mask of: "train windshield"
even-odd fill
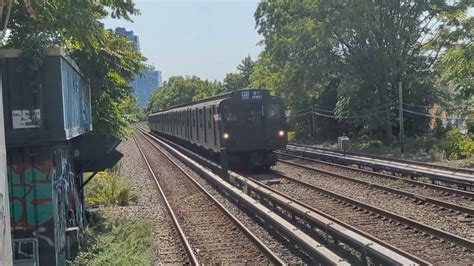
[[[282,112],[281,107],[279,104],[267,104],[266,109],[266,118],[269,119],[281,119]]]
[[[261,123],[262,119],[262,109],[260,105],[253,105],[255,106],[250,106],[247,108],[245,108],[246,112],[244,114],[244,118],[247,122],[248,123],[257,124]]]

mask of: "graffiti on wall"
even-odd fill
[[[10,198],[12,225],[15,229],[27,229],[34,228],[47,222],[53,218],[52,193],[51,179],[50,174],[52,167],[51,161],[47,161],[37,164],[23,164],[13,165],[8,167],[8,174],[10,182]]]
[[[71,145],[58,145],[56,146],[45,146],[35,149],[12,149],[9,156],[8,165],[8,173],[10,196],[12,235],[15,240],[14,249],[14,257],[17,261],[38,258],[40,265],[47,265],[64,264],[67,256],[66,251],[66,232],[69,227],[82,227],[82,203],[76,180],[77,176],[74,171]],[[39,254],[29,254],[33,252],[31,238],[36,240]]]
[[[27,150],[19,150],[12,152],[12,158],[8,161],[7,172],[9,183],[10,211],[12,235],[13,239],[13,256],[15,261],[36,261],[39,255],[36,249],[31,249],[27,239],[34,240],[41,244],[42,242],[41,253],[49,257],[54,254],[54,236],[53,205],[51,180],[54,175],[54,168],[51,160],[45,158],[41,161],[31,160],[24,161],[24,157],[28,158],[30,154]],[[50,258],[46,261],[47,263],[55,261]]]

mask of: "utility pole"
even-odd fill
[[[315,134],[314,115],[312,108],[311,111],[311,134],[310,134],[314,141],[315,138]]]
[[[315,112],[315,105],[313,105],[311,111],[311,135],[312,133],[314,143],[316,143],[316,124],[314,110]]]
[[[404,148],[403,146],[404,136],[403,109],[403,102],[402,85],[402,81],[399,81],[398,83],[399,97],[399,130],[400,144],[400,148],[401,156],[403,159]]]

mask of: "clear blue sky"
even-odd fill
[[[142,55],[148,58],[148,62],[162,71],[163,80],[167,80],[171,75],[196,75],[204,79],[223,80],[227,72],[236,72],[236,67],[245,56],[250,55],[255,59],[263,48],[256,44],[262,39],[258,34],[255,28],[255,20],[253,15],[258,3],[258,0],[186,0],[165,1],[159,0],[136,0],[136,5],[141,11],[141,16],[133,17],[134,23],[130,23],[123,20],[106,19],[104,22],[107,28],[113,28],[121,26],[133,31],[139,36]]]

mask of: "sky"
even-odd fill
[[[262,38],[255,29],[255,20],[253,16],[259,1],[245,0],[167,0],[135,0],[136,6],[141,11],[141,15],[133,18],[133,23],[122,20],[108,19],[104,20],[106,28],[124,27],[128,30],[133,30],[139,37],[141,52],[148,59],[148,63],[154,66],[162,72],[163,82],[173,75],[195,75],[205,79],[222,81],[228,72],[237,72],[236,68],[243,58],[249,55],[255,59],[264,48],[257,45]]]

